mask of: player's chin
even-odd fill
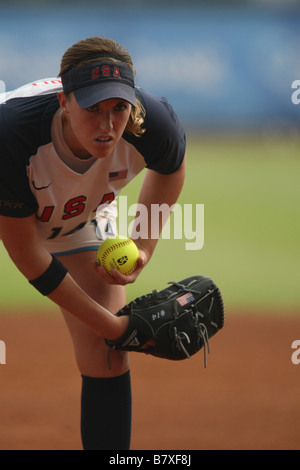
[[[103,151],[102,151],[94,149],[94,150],[89,153],[94,157],[98,159],[103,159],[107,158],[112,154],[113,150],[114,149]]]
[[[107,144],[100,144],[96,142],[92,147],[91,145],[90,154],[92,155],[96,158],[98,158],[100,159],[109,157],[112,153],[115,147],[115,145],[114,141],[112,141]]]

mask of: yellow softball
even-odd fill
[[[123,274],[128,275],[132,273],[136,268],[138,262],[139,256],[139,251],[136,245],[131,238],[123,237],[119,236],[115,236],[105,240],[100,246],[97,252],[97,260],[98,264],[104,267],[108,272],[112,269],[116,269]]]

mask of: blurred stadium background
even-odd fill
[[[235,311],[250,307],[271,310],[277,307],[297,311],[299,304],[299,168],[299,141],[300,107],[292,103],[292,82],[300,79],[300,10],[298,1],[287,0],[201,1],[135,0],[105,2],[53,1],[0,2],[0,77],[8,91],[36,79],[57,76],[61,56],[70,45],[82,38],[95,35],[111,37],[121,43],[130,51],[137,70],[137,84],[155,94],[167,97],[185,125],[188,136],[188,177],[179,203],[205,205],[205,244],[200,251],[185,251],[186,240],[162,240],[152,261],[135,285],[127,289],[130,298],[194,273],[210,274],[221,287],[227,305]],[[52,305],[33,291],[11,263],[0,244],[0,313],[16,307],[37,310],[41,307],[52,309]],[[138,178],[125,193],[133,204],[140,182]]]

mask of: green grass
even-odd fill
[[[153,258],[142,278],[144,291],[155,288],[158,283],[162,285],[169,280],[178,279],[194,273],[206,274],[212,277],[221,288],[227,305],[233,308],[299,309],[300,304],[299,273],[300,256],[299,251],[300,230],[299,215],[300,187],[299,182],[300,166],[299,149],[293,142],[278,140],[224,139],[215,140],[191,138],[188,142],[186,183],[179,203],[204,204],[205,210],[205,245],[200,251],[185,251],[185,241],[161,241]],[[136,286],[131,288],[133,297],[138,291]]]
[[[33,288],[29,284],[27,280],[21,274],[13,264],[4,248],[2,243],[0,243],[0,313],[10,310],[17,310],[21,313],[24,311],[37,311],[35,312],[43,311],[43,309],[47,310],[56,311],[57,308],[49,299],[42,296]]]
[[[267,309],[298,310],[300,305],[299,282],[299,247],[300,233],[299,214],[300,188],[299,181],[300,167],[299,148],[296,143],[287,139],[262,140],[246,138],[232,138],[198,139],[192,136],[188,139],[187,160],[187,176],[185,186],[178,202],[182,204],[204,204],[205,240],[202,250],[190,251],[185,250],[187,240],[160,240],[152,260],[134,285],[128,286],[128,300],[156,288],[163,288],[168,281],[181,279],[192,274],[204,274],[213,278],[221,289],[227,306],[233,309]],[[14,307],[39,309],[51,307],[51,303],[34,291],[16,270],[0,246],[0,280],[1,284],[0,301],[2,310]],[[135,202],[142,178],[138,177],[126,190],[129,205]],[[173,227],[173,219],[171,219],[171,235]]]

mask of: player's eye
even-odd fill
[[[126,102],[122,102],[118,103],[115,107],[115,110],[120,112],[125,111],[128,109],[129,104]]]
[[[98,108],[97,104],[91,106],[87,108],[86,107],[87,111],[91,112],[95,112],[99,109]]]

